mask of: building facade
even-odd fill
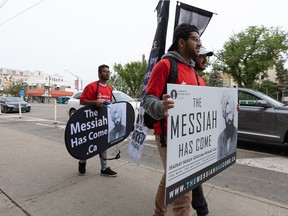
[[[5,93],[5,91],[12,85],[21,84],[25,93],[25,97],[33,99],[42,100],[48,97],[53,98],[57,98],[61,96],[73,96],[73,91],[69,83],[64,81],[64,76],[60,76],[59,74],[46,74],[41,71],[37,70],[32,72],[27,70],[21,70],[8,68],[0,67],[0,95]]]
[[[234,80],[231,75],[221,72],[220,75],[223,80],[223,87],[238,87],[237,83]],[[274,69],[270,69],[266,72],[268,73],[268,77],[267,80],[269,80],[275,83],[277,83],[278,82],[276,78],[277,78],[276,74],[276,70]],[[260,83],[264,80],[261,79],[256,82]]]

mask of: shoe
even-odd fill
[[[111,167],[108,167],[104,170],[101,169],[101,175],[103,176],[116,177],[117,176],[117,172],[114,172],[114,171],[109,168]]]
[[[208,213],[204,215],[202,214],[197,214],[197,216],[214,216],[210,213]]]
[[[86,171],[86,162],[82,162],[82,164],[79,160],[78,171],[80,175],[85,175]]]

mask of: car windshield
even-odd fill
[[[16,97],[14,98],[6,98],[6,102],[24,102],[24,100],[20,98]]]
[[[113,92],[114,98],[115,96],[116,101],[124,101],[131,102],[135,101],[128,95],[120,92]]]
[[[133,102],[134,100],[133,98],[126,94],[122,92],[117,91],[113,91],[113,96],[114,96],[116,100],[115,101],[121,102],[119,101]],[[80,99],[80,97],[82,93],[83,92],[80,92],[76,93],[73,97],[73,98],[78,99]],[[114,101],[114,98],[113,99]]]
[[[80,99],[81,94],[83,93],[81,92],[77,92],[79,93],[75,93],[73,97],[73,98],[78,99]]]

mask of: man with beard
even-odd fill
[[[161,179],[156,193],[154,215],[157,216],[166,216],[168,206],[164,204],[165,197],[167,146],[166,140],[167,136],[167,122],[168,110],[174,108],[174,102],[171,98],[171,95],[166,93],[165,89],[170,72],[170,61],[166,58],[171,58],[175,60],[178,68],[178,77],[174,84],[193,85],[198,85],[197,75],[193,68],[195,64],[194,60],[199,54],[200,48],[202,44],[199,36],[199,32],[196,26],[187,23],[183,23],[175,28],[173,36],[173,42],[168,51],[159,62],[157,62],[153,68],[147,85],[146,92],[143,101],[143,106],[147,114],[148,114],[153,118],[157,120],[153,125],[155,137],[155,140],[163,166],[164,172]],[[192,194],[190,190],[173,201],[172,206],[173,212],[175,216],[192,216],[191,200]]]
[[[221,133],[218,138],[218,152],[217,156],[218,160],[219,160],[235,152],[237,148],[237,129],[234,125],[234,120],[235,110],[236,106],[233,97],[226,92],[224,92],[222,96],[221,102],[222,106],[222,114],[225,121],[226,128],[225,126],[225,128]]]
[[[109,142],[113,141],[124,136],[125,136],[126,132],[126,128],[123,124],[122,126],[122,112],[121,107],[120,107],[116,105],[114,106],[112,106],[111,109],[110,114],[111,112],[111,118],[114,123],[114,128],[109,132],[108,141]]]
[[[86,86],[80,98],[80,103],[81,105],[92,106],[96,106],[97,108],[101,108],[105,106],[105,101],[112,101],[112,88],[110,85],[106,84],[110,77],[110,73],[109,66],[105,65],[100,65],[98,68],[98,74],[99,80],[91,83]],[[107,167],[107,149],[99,154],[101,165],[101,172],[100,170],[101,175],[105,176],[116,177],[117,173],[113,171],[110,167]],[[86,172],[86,160],[80,160],[78,166],[78,170],[80,175],[84,175]]]

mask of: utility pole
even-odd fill
[[[51,82],[51,78],[49,75],[48,80],[48,105],[50,102],[50,89],[51,85],[50,80]]]
[[[70,71],[68,70],[63,70],[66,71],[72,75],[77,78],[77,91],[79,91],[79,80],[81,80],[81,91],[83,88],[83,83],[82,79],[78,76],[74,74]]]

